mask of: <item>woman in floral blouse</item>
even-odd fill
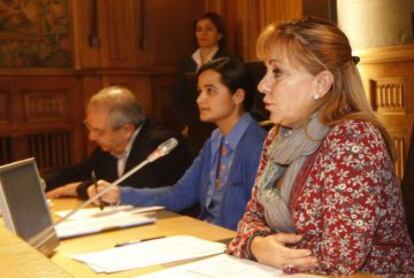
[[[414,274],[414,248],[407,232],[400,188],[393,170],[395,155],[392,141],[386,130],[376,118],[365,96],[358,70],[354,64],[348,39],[335,25],[315,18],[307,17],[279,25],[269,25],[260,36],[257,46],[258,55],[266,64],[267,72],[258,86],[260,92],[264,94],[265,108],[270,111],[270,121],[276,125],[269,133],[265,143],[251,199],[244,215],[239,223],[237,235],[228,246],[228,252],[240,257],[253,259],[289,272],[302,271],[328,275],[347,275],[359,271],[380,274]]]

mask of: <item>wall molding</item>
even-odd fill
[[[414,44],[405,44],[401,45],[389,46],[383,47],[366,49],[353,51],[353,56],[359,56],[361,60],[359,64],[367,64],[389,62],[401,62],[414,61]]]
[[[377,112],[383,111],[384,112],[395,112],[406,113],[406,91],[407,83],[404,77],[396,77],[394,78],[376,78],[370,80],[370,86],[372,106]]]
[[[396,151],[397,152],[398,160],[394,162],[395,171],[398,178],[399,176],[401,180],[404,175],[405,171],[405,169],[406,155],[408,151],[407,146],[407,139],[405,133],[390,132],[391,136],[393,140]]]

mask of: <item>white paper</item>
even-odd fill
[[[147,224],[154,223],[156,219],[137,214],[130,213],[130,212],[121,211],[107,216],[97,217],[89,217],[82,219],[76,220],[67,220],[63,222],[58,224],[55,228],[58,238],[62,239],[77,236],[91,234],[104,231],[134,226]]]
[[[73,215],[68,218],[68,220],[81,220],[86,218],[108,216],[120,212],[127,212],[135,214],[154,211],[164,209],[164,207],[162,206],[138,207],[136,207],[129,205],[124,205],[120,206],[113,206],[106,207],[102,210],[99,208],[90,208],[82,209],[78,211]],[[56,216],[63,217],[73,210],[63,210],[55,212]]]
[[[286,277],[292,278],[307,277],[321,277],[318,276],[303,274],[288,275],[277,269],[252,261],[242,259],[225,254],[214,256],[214,257],[204,259],[196,262],[174,267],[144,275],[140,275],[139,278],[169,278],[173,277],[188,278],[253,278],[263,278]]]
[[[279,270],[253,261],[240,259],[226,254],[219,255],[192,263],[170,268],[145,275],[138,276],[144,278],[165,278],[169,277],[192,278],[204,278],[208,277],[215,278],[250,278],[254,277],[267,278],[273,278],[283,274],[283,272]]]
[[[106,272],[108,273],[127,270],[155,265],[205,256],[223,253],[225,250],[225,244],[200,239],[192,236],[181,235],[179,236],[173,236],[139,243],[122,247],[114,248],[101,251],[76,255],[71,257],[89,265],[95,272]]]

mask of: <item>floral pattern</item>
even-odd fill
[[[400,187],[393,171],[392,162],[388,154],[385,143],[378,129],[370,123],[352,120],[341,123],[334,127],[312,159],[308,159],[298,177],[290,199],[291,214],[298,233],[303,235],[303,241],[290,247],[311,249],[320,266],[310,272],[325,275],[348,275],[357,271],[394,276],[398,274],[414,274],[414,248],[407,231]],[[265,222],[263,208],[257,199],[257,184],[256,184],[244,215],[239,223],[237,235],[228,246],[228,253],[245,258],[251,257],[248,250],[249,240],[256,234],[269,234],[273,233]],[[256,182],[260,176],[269,158],[267,152],[272,139],[268,137],[265,143]]]

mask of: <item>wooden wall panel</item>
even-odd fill
[[[138,1],[132,0],[99,0],[98,7],[98,20],[100,29],[101,51],[101,67],[113,67],[118,68],[133,67],[137,66],[137,58],[138,39],[139,35],[137,25],[138,19],[136,18],[142,15],[136,14]]]
[[[0,123],[5,123],[7,122],[9,118],[8,119],[10,105],[9,100],[9,94],[5,91],[1,90],[3,91],[0,91]]]
[[[12,157],[11,138],[8,136],[2,136],[4,137],[0,137],[0,165],[12,162]]]
[[[158,76],[153,78],[151,83],[153,95],[152,106],[152,117],[154,121],[164,123],[168,125],[172,126],[176,125],[175,118],[173,102],[173,96],[172,92],[174,88],[175,82],[174,76],[164,75],[162,76]]]
[[[40,170],[43,171],[52,167],[60,166],[71,162],[78,161],[83,157],[84,144],[83,140],[81,87],[78,80],[72,72],[64,72],[57,70],[38,71],[24,70],[18,75],[9,71],[0,72],[0,85],[3,89],[0,95],[6,106],[2,113],[7,121],[0,123],[0,149],[2,153],[0,157],[0,162],[4,163],[33,156],[37,159]]]
[[[109,69],[124,68],[143,68],[176,67],[183,56],[188,54],[194,49],[193,40],[194,36],[192,26],[193,19],[204,11],[204,0],[103,0],[72,0],[74,23],[75,63],[77,69],[104,68]]]
[[[90,45],[90,39],[93,34],[93,29],[98,27],[98,22],[97,18],[93,18],[93,15],[98,15],[91,12],[94,7],[92,0],[72,0],[73,28],[74,53],[75,65],[75,69],[96,68],[100,66],[100,60],[99,62],[100,53],[99,48],[94,46]],[[98,29],[94,30],[98,32]],[[94,39],[98,39],[97,37]]]
[[[257,38],[263,28],[270,23],[279,22],[300,17],[302,14],[302,0],[293,0],[289,1],[279,0],[230,0],[226,1],[216,0],[206,0],[206,9],[217,12],[223,16],[228,34],[228,48],[232,53],[241,57],[247,61],[252,60],[256,60],[255,47]]]
[[[394,165],[396,174],[400,179],[401,180],[404,175],[405,171],[405,161],[406,163],[408,149],[406,145],[407,143],[407,136],[405,132],[400,132],[398,133],[391,131],[391,135],[393,139],[396,150],[398,156],[398,160],[396,161]]]
[[[402,77],[397,77],[395,78],[380,78],[375,80],[371,80],[371,93],[372,105],[375,110],[385,112],[406,112],[406,80]]]
[[[255,60],[256,56],[255,47],[257,38],[263,26],[260,23],[261,19],[260,14],[261,10],[259,5],[257,4],[261,2],[251,1],[240,1],[237,15],[238,33],[239,44],[237,45],[238,49],[238,53],[246,60]]]
[[[224,14],[224,10],[226,3],[225,5],[225,1],[219,0],[205,0],[205,11],[213,11],[220,14]]]
[[[194,18],[204,12],[204,4],[203,0],[192,1],[190,6],[188,0],[143,0],[147,2],[147,9],[150,13],[146,20],[147,36],[146,48],[157,49],[151,52],[151,65],[155,67],[162,65],[170,67],[174,67],[178,65],[184,57],[185,57],[195,49],[194,39],[193,22]]]
[[[28,92],[23,92],[24,102],[24,117],[26,122],[59,121],[66,120],[70,118],[70,113],[68,110],[67,103],[70,103],[68,97],[69,99],[67,92],[63,91],[32,91]]]
[[[406,171],[404,168],[411,140],[414,117],[414,45],[406,45],[402,46],[387,47],[357,51],[353,54],[360,56],[361,61],[358,66],[364,85],[365,90],[373,108],[392,136],[399,158],[395,165],[397,175],[401,179]]]
[[[84,110],[89,98],[105,86],[114,85],[122,85],[130,88],[141,102],[146,113],[159,122],[171,121],[171,115],[172,97],[175,71],[181,58],[192,51],[194,35],[192,28],[192,20],[204,11],[204,0],[72,0],[68,2],[71,8],[69,21],[71,25],[74,47],[74,68],[58,69],[23,68],[19,69],[0,69],[0,164],[35,155],[42,170],[61,165],[81,161],[94,147],[87,141],[87,132],[83,129]]]
[[[73,152],[71,143],[74,138],[69,130],[68,131],[52,132],[47,132],[31,134],[27,136],[28,152],[29,156],[35,157],[38,165],[40,169],[49,169],[57,167],[64,166],[70,164],[73,160],[71,154]]]
[[[149,62],[148,53],[142,53],[138,51],[138,42],[141,18],[140,1],[134,0],[72,0],[75,53],[75,64],[77,69],[100,68],[127,68],[136,67],[139,62],[143,64]]]
[[[302,14],[302,0],[293,0],[289,1],[281,0],[260,0],[261,5],[260,10],[260,24],[262,28],[268,24],[276,22],[277,23],[288,20],[300,17]]]

